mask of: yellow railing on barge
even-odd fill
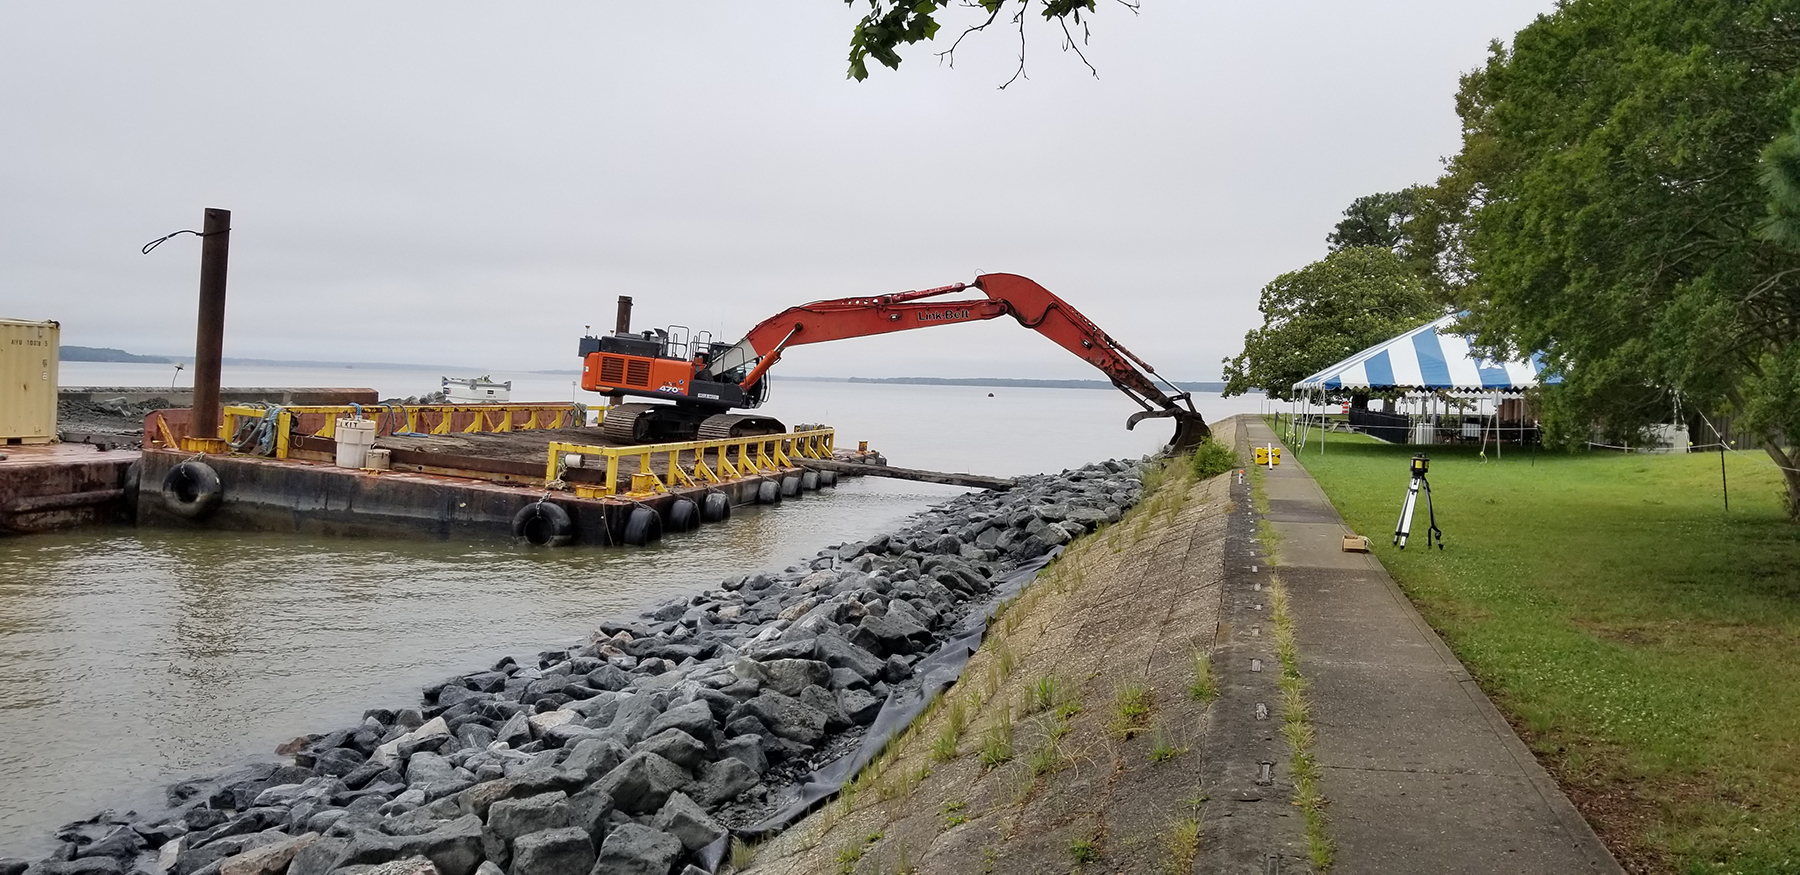
[[[795,468],[794,458],[831,459],[834,447],[835,429],[822,428],[782,434],[675,443],[606,447],[554,442],[549,445],[545,481],[552,485],[566,485],[581,497],[655,494],[679,486],[694,487]],[[604,465],[604,482],[599,486],[564,481],[571,455],[580,456],[579,469],[599,469]],[[638,469],[627,489],[620,491],[620,459],[637,458]],[[667,454],[666,478],[652,470],[653,457]],[[682,453],[693,454],[684,467]]]
[[[585,426],[587,410],[606,410],[573,403],[522,403],[518,404],[418,404],[257,406],[225,405],[223,411],[219,438],[229,442],[237,439],[245,422],[271,419],[274,433],[272,455],[278,459],[288,459],[293,434],[334,440],[338,418],[362,418],[376,421],[378,434],[445,435],[475,433],[495,433],[580,427]]]

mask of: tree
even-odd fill
[[[1025,74],[1026,26],[1034,15],[1060,28],[1065,51],[1074,51],[1091,72],[1098,73],[1082,51],[1089,35],[1083,13],[1095,13],[1099,0],[965,0],[961,3],[946,0],[844,0],[850,7],[866,3],[870,10],[854,28],[850,48],[848,77],[862,82],[869,75],[867,61],[870,57],[890,69],[897,69],[902,60],[898,47],[933,40],[940,30],[939,14],[953,6],[976,8],[986,16],[963,29],[949,47],[937,56],[953,64],[954,54],[964,39],[1004,20],[1018,32],[1018,65],[1012,77],[1000,86],[1004,89]],[[1114,0],[1120,5],[1135,12],[1138,8],[1138,0]]]
[[[1349,248],[1375,246],[1389,249],[1399,253],[1404,251],[1411,221],[1417,212],[1423,186],[1413,186],[1398,192],[1378,193],[1357,198],[1343,213],[1344,217],[1328,236],[1327,241],[1331,251]]]
[[[1568,0],[1517,34],[1511,48],[1495,43],[1485,66],[1465,76],[1456,103],[1464,127],[1463,146],[1420,209],[1417,256],[1437,265],[1437,283],[1467,309],[1479,343],[1506,351],[1543,350],[1564,379],[1552,406],[1569,416],[1601,421],[1616,431],[1658,421],[1674,408],[1736,414],[1786,475],[1791,511],[1800,512],[1800,459],[1786,447],[1800,437],[1800,387],[1800,250],[1782,245],[1783,179],[1791,179],[1793,147],[1772,146],[1800,104],[1800,12],[1792,0]]]
[[[1225,360],[1226,396],[1237,395],[1260,388],[1275,398],[1290,399],[1294,383],[1339,360],[1421,324],[1440,314],[1420,279],[1390,250],[1381,246],[1340,249],[1322,260],[1278,277],[1262,289],[1259,305],[1265,324],[1246,333],[1243,350],[1235,357]]]
[[[1796,110],[1791,120],[1789,131],[1772,143],[1762,156],[1761,179],[1769,194],[1769,213],[1761,232],[1765,239],[1792,250],[1800,251],[1800,110]]]

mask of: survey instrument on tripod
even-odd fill
[[[1427,531],[1427,548],[1431,545],[1434,535],[1441,551],[1443,548],[1442,532],[1435,521],[1435,514],[1428,478],[1429,458],[1421,453],[1411,457],[1410,466],[1411,478],[1394,536],[1394,544],[1402,550],[1406,547],[1419,494],[1423,492],[1428,511],[1429,527]]]

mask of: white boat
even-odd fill
[[[481,377],[469,378],[442,377],[442,391],[451,402],[507,402],[510,398],[511,381],[501,382],[493,381],[490,376],[485,375]]]

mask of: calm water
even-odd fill
[[[542,551],[485,544],[332,540],[270,535],[198,534],[118,528],[0,540],[0,856],[46,854],[54,827],[104,808],[154,807],[166,783],[262,757],[293,735],[347,725],[368,707],[413,704],[419,686],[447,675],[569,644],[599,621],[663,597],[713,586],[728,574],[784,566],[824,545],[873,535],[959,490],[867,478],[766,511],[741,508],[732,520],[645,550],[582,549]],[[1169,427],[1153,422],[1126,433],[1122,421],[1135,407],[1115,393],[1090,390],[1019,390],[966,388],[782,382],[766,410],[791,424],[818,420],[838,426],[841,441],[868,440],[898,465],[1003,475],[1058,470],[1103,458],[1149,453],[1168,437]],[[329,371],[226,368],[227,385],[370,385],[386,395],[417,394],[434,387],[434,373],[358,370],[354,382]],[[64,385],[153,385],[166,366],[67,363],[62,371]],[[518,400],[558,400],[567,381],[513,374]],[[1256,399],[1204,400],[1208,418],[1257,409]]]

